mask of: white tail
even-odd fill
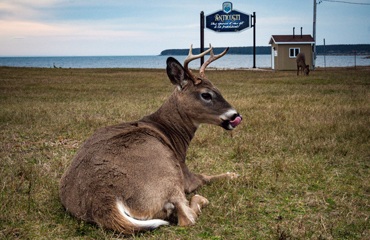
[[[139,229],[147,229],[149,230],[157,228],[163,225],[169,225],[169,222],[159,219],[143,220],[139,220],[131,217],[128,210],[126,208],[122,202],[123,201],[117,200],[117,208],[122,216],[123,217],[134,225]]]

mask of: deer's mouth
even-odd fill
[[[242,121],[242,117],[241,115],[236,113],[237,114],[234,114],[231,118],[226,120],[224,118],[222,123],[223,124],[221,124],[224,129],[228,130],[232,130],[239,125]]]

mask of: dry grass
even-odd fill
[[[193,171],[213,174],[229,171],[236,171],[242,176],[236,181],[215,183],[198,191],[212,202],[203,212],[196,225],[187,229],[175,226],[163,227],[155,231],[130,237],[136,239],[369,239],[370,145],[370,68],[364,67],[355,69],[333,69],[314,71],[309,77],[295,76],[295,72],[210,71],[209,76],[226,97],[244,116],[244,123],[233,132],[227,132],[215,126],[201,126],[188,152],[188,165]],[[99,127],[137,119],[156,110],[172,90],[164,70],[108,69],[60,69],[0,68],[0,180],[0,238],[9,239],[96,239],[121,237],[116,234],[76,220],[64,211],[58,199],[58,181],[81,143]]]

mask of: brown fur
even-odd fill
[[[304,75],[308,76],[309,74],[309,65],[306,65],[305,60],[305,54],[301,52],[302,53],[300,53],[296,56],[297,70],[297,75],[299,75],[299,71],[301,68],[302,75],[304,72]]]
[[[221,178],[235,178],[236,174],[231,173],[209,176],[190,172],[185,163],[187,149],[194,135],[199,123],[207,123],[219,125],[225,127],[225,122],[232,121],[238,114],[223,98],[219,91],[206,78],[195,84],[193,78],[186,73],[180,64],[175,60],[169,57],[167,71],[170,79],[177,87],[169,98],[156,112],[137,121],[103,128],[94,133],[82,146],[74,158],[70,166],[64,174],[60,183],[60,196],[63,206],[74,216],[85,221],[96,223],[105,228],[128,234],[144,230],[148,230],[125,219],[117,207],[117,201],[122,202],[129,212],[130,217],[140,220],[157,219],[172,220],[175,216],[179,225],[184,226],[193,225],[200,212],[200,208],[209,202],[204,197],[196,195],[188,202],[185,194],[192,192],[204,184]],[[200,95],[206,91],[213,94],[212,104],[203,100]],[[225,120],[219,118],[224,115],[230,118]],[[231,116],[224,113],[233,113]]]

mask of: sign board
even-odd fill
[[[210,15],[206,16],[206,28],[218,32],[236,32],[240,31],[245,30],[252,27],[251,20],[251,14],[247,14],[236,10],[233,10],[231,2],[224,2],[222,5],[222,9]]]

